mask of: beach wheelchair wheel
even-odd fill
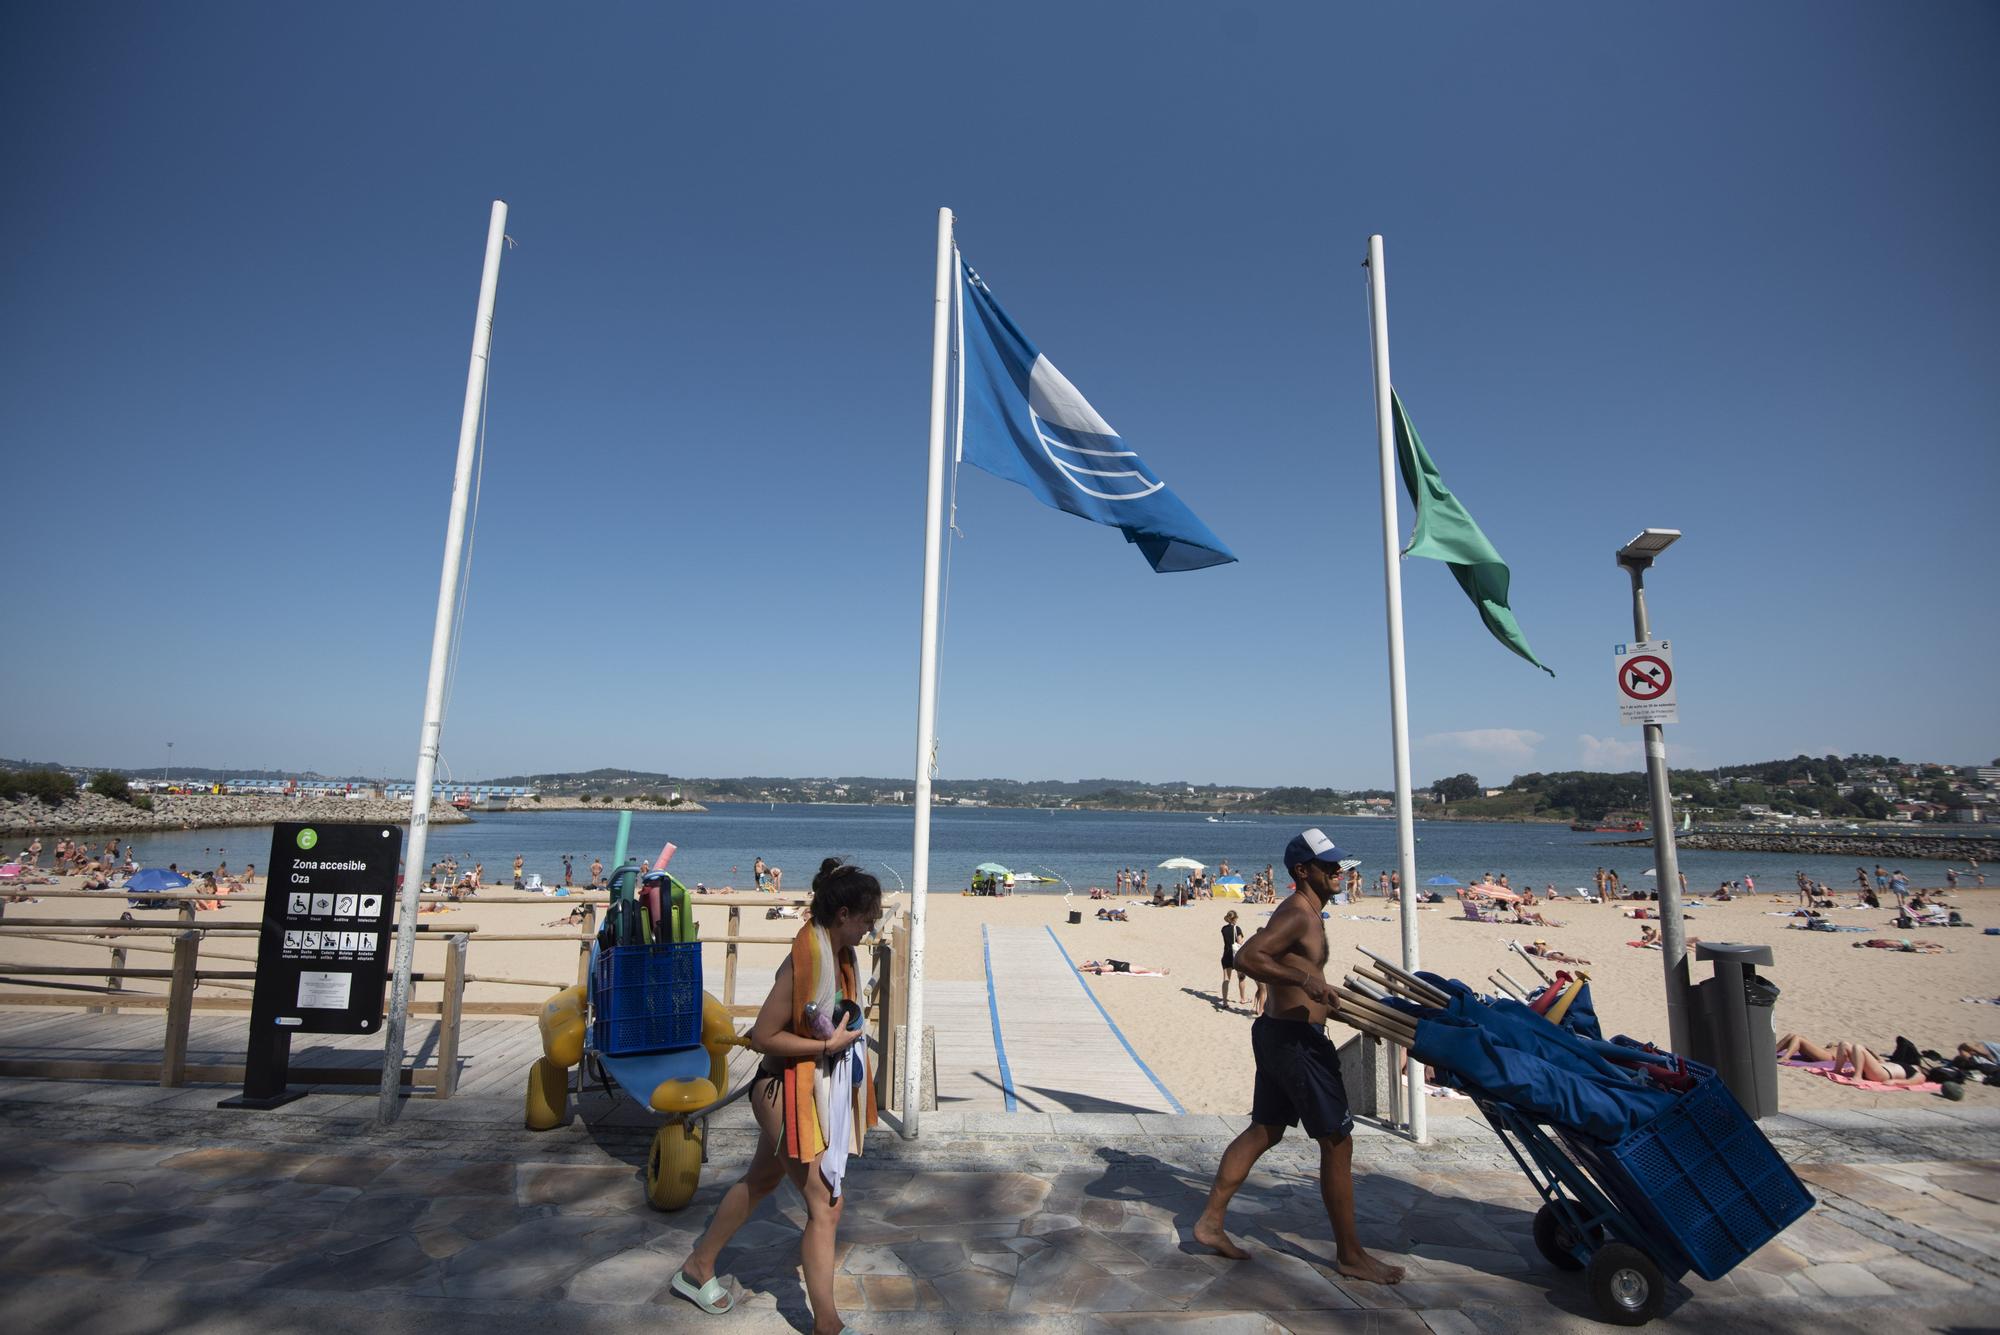
[[[661,1127],[656,1133],[647,1162],[646,1186],[649,1203],[661,1210],[676,1210],[686,1205],[697,1188],[701,1166],[704,1135],[702,1129],[675,1122]]]
[[[539,1131],[551,1129],[567,1121],[568,1071],[546,1057],[536,1058],[531,1067],[527,1084],[525,1121],[529,1129]]]
[[[1604,1319],[1614,1324],[1633,1326],[1644,1325],[1661,1311],[1665,1298],[1665,1280],[1659,1268],[1643,1251],[1622,1242],[1611,1242],[1595,1253],[1588,1265],[1586,1279],[1595,1305]]]
[[[1575,1240],[1557,1207],[1551,1203],[1541,1207],[1533,1219],[1533,1237],[1538,1250],[1556,1268],[1572,1272],[1584,1269],[1584,1262],[1578,1259],[1575,1253]]]

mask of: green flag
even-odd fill
[[[1410,421],[1398,395],[1391,390],[1400,474],[1416,509],[1416,528],[1403,554],[1445,561],[1495,638],[1524,659],[1554,676],[1531,650],[1508,605],[1510,570],[1473,519],[1444,483]]]

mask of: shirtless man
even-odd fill
[[[1230,1241],[1223,1227],[1227,1205],[1259,1158],[1282,1139],[1286,1126],[1300,1124],[1321,1146],[1321,1194],[1335,1238],[1337,1265],[1342,1276],[1390,1285],[1403,1279],[1403,1269],[1375,1258],[1362,1249],[1356,1231],[1351,1164],[1353,1123],[1340,1073],[1338,1055],[1322,1026],[1338,1003],[1323,974],[1329,949],[1321,913],[1336,891],[1345,868],[1341,851],[1317,828],[1292,838],[1282,859],[1298,890],[1281,903],[1268,924],[1245,942],[1235,955],[1236,967],[1269,987],[1267,999],[1250,1032],[1257,1070],[1250,1126],[1225,1150],[1204,1211],[1192,1230],[1196,1241],[1233,1260],[1250,1255]]]

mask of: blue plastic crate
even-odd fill
[[[592,992],[594,1048],[604,1054],[614,1056],[663,1051],[696,1045],[700,1042],[703,998],[700,943],[616,947],[597,952]]]
[[[1566,1133],[1562,1136],[1574,1155],[1589,1162],[1602,1186],[1655,1237],[1679,1249],[1689,1268],[1706,1280],[1717,1280],[1809,1210],[1814,1199],[1712,1069],[1689,1062],[1699,1082],[1664,1113],[1611,1146]]]

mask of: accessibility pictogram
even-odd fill
[[[1614,668],[1621,722],[1629,724],[1678,723],[1677,686],[1670,641],[1663,640],[1616,645],[1614,651]]]

